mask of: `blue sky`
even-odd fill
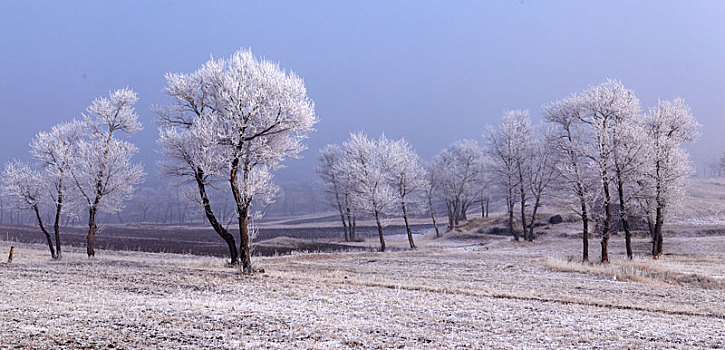
[[[154,180],[157,127],[150,106],[168,102],[162,92],[165,72],[192,72],[211,56],[227,56],[237,49],[251,47],[256,54],[275,61],[303,76],[321,121],[302,160],[290,161],[278,177],[282,180],[313,177],[317,150],[327,143],[342,142],[351,130],[407,138],[423,157],[429,157],[458,138],[479,139],[486,124],[496,124],[505,108],[527,108],[535,119],[540,119],[541,105],[612,77],[635,90],[646,108],[661,98],[684,97],[703,126],[703,141],[691,147],[698,161],[715,157],[725,149],[722,133],[725,129],[725,2],[607,1],[254,1],[4,1],[0,2],[0,162],[28,157],[28,142],[38,131],[50,128],[54,123],[77,118],[94,98],[120,87],[131,87],[140,94],[137,109],[146,129],[131,139],[141,147],[139,157]]]

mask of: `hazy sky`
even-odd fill
[[[288,167],[277,176],[283,180],[312,177],[318,149],[325,144],[342,142],[350,131],[363,130],[373,137],[384,131],[391,138],[406,137],[426,159],[458,138],[479,139],[486,124],[496,124],[505,108],[527,108],[535,119],[541,119],[541,105],[612,77],[635,90],[646,108],[661,98],[684,97],[703,126],[703,141],[692,147],[697,159],[715,158],[725,147],[725,33],[725,1],[601,1],[436,1],[287,1],[283,2],[197,1],[4,1],[0,1],[0,162],[28,157],[28,143],[38,130],[49,129],[54,123],[77,118],[94,98],[120,87],[131,87],[140,94],[137,110],[146,129],[131,139],[141,147],[138,159],[144,162],[152,179],[156,177],[156,128],[150,106],[169,102],[162,92],[165,72],[192,72],[211,56],[226,57],[239,48],[251,47],[254,53],[275,61],[303,76],[321,121],[309,141],[305,159],[287,162]]]

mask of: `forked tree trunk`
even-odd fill
[[[379,238],[381,246],[381,252],[385,252],[386,248],[386,247],[383,234],[383,229],[381,223],[380,224],[379,214],[378,210],[375,210],[374,213],[375,218],[379,235]]]
[[[454,215],[452,207],[452,202],[448,200],[446,200],[447,211],[448,215],[448,231],[449,231],[453,230],[454,226]]]
[[[239,252],[241,256],[242,269],[246,273],[252,273],[251,254],[249,244],[249,234],[248,230],[249,210],[250,201],[249,198],[243,197],[237,181],[237,175],[239,167],[239,158],[235,158],[232,163],[229,180],[233,196],[235,200],[237,216],[238,226],[240,234],[240,243]],[[248,182],[248,178],[250,171],[247,160],[243,164],[242,174],[245,187]]]
[[[54,248],[52,240],[50,235],[43,225],[42,219],[37,204],[33,205],[33,209],[36,215],[36,218],[39,226],[41,230],[46,238],[52,258],[57,259],[56,251]]]
[[[205,214],[208,221],[216,233],[224,240],[228,247],[230,254],[230,264],[235,265],[239,263],[238,252],[233,235],[230,233],[220,224],[212,210],[203,180],[204,176],[204,172],[201,169],[197,168],[195,172],[195,177]]]
[[[413,238],[408,219],[407,210],[405,201],[401,201],[402,210],[403,212],[403,216],[406,228],[408,238],[410,247],[411,249],[415,249],[416,247]]]

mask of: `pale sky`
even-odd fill
[[[702,142],[690,147],[697,160],[714,158],[725,149],[725,117],[725,1],[436,1],[254,1],[5,1],[0,2],[0,162],[28,158],[28,143],[36,133],[62,121],[78,118],[92,100],[117,88],[129,87],[140,93],[137,110],[146,129],[131,139],[141,148],[137,159],[145,164],[151,180],[156,179],[156,128],[150,106],[169,102],[162,92],[165,72],[192,72],[211,56],[226,57],[239,48],[251,47],[254,52],[302,75],[321,121],[310,137],[304,159],[287,162],[288,167],[277,176],[281,181],[313,177],[318,149],[328,143],[341,143],[351,131],[364,131],[374,137],[383,131],[390,138],[406,137],[425,159],[459,138],[480,140],[484,125],[497,123],[504,108],[530,109],[533,119],[541,119],[541,105],[611,77],[634,89],[646,109],[660,98],[684,97],[703,126]]]

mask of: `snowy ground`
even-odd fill
[[[50,262],[42,245],[17,246],[13,264],[0,265],[0,348],[115,348],[248,349],[433,348],[449,349],[492,348],[725,348],[725,236],[666,236],[666,258],[655,262],[645,257],[648,246],[644,238],[637,240],[635,246],[642,257],[631,263],[623,260],[621,236],[612,243],[613,263],[607,267],[567,263],[568,257],[579,257],[580,241],[551,231],[536,243],[515,243],[506,238],[479,235],[469,239],[439,240],[419,236],[418,251],[304,254],[256,259],[267,273],[245,277],[224,266],[221,258],[153,253],[100,251],[94,261],[83,257],[82,251],[66,252],[62,262]],[[390,246],[404,248],[404,237],[390,237]],[[0,241],[0,254],[5,258],[9,243]],[[593,239],[591,256],[596,259],[598,243]]]

